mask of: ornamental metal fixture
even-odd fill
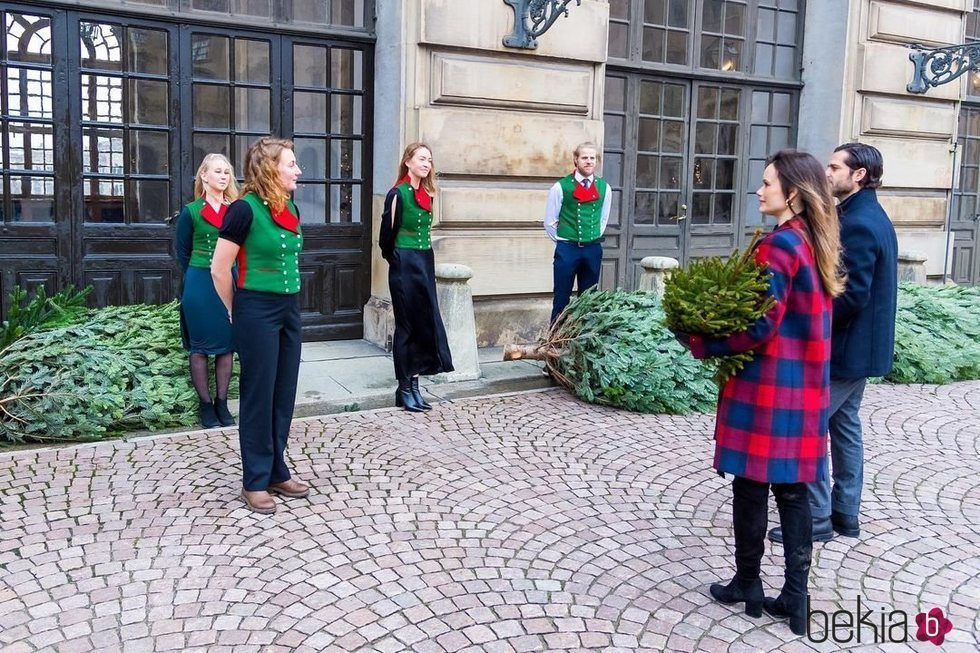
[[[966,44],[949,46],[926,51],[919,43],[907,46],[915,50],[908,55],[914,65],[914,78],[907,86],[908,93],[924,94],[931,88],[950,82],[971,71],[980,71],[980,41]]]
[[[513,9],[515,16],[515,24],[514,31],[503,38],[503,44],[507,47],[527,49],[537,49],[537,37],[542,35],[563,15],[568,17],[568,6],[572,0],[502,0]],[[577,6],[581,6],[581,0],[575,0]]]

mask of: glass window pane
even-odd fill
[[[773,93],[773,100],[772,119],[774,122],[787,124],[791,122],[792,95],[784,93]]]
[[[695,193],[689,213],[689,218],[692,224],[709,224],[711,213],[711,193]]]
[[[696,158],[693,171],[693,179],[694,187],[700,189],[712,189],[714,180],[714,160],[706,158]]]
[[[753,63],[753,70],[755,74],[764,75],[772,75],[775,53],[775,47],[769,44],[759,43],[756,46],[754,62]]]
[[[191,55],[193,75],[198,78],[218,80],[230,80],[230,43],[228,37],[196,33],[191,36]]]
[[[604,118],[605,135],[604,142],[606,147],[621,149],[624,145],[624,128],[625,116],[607,115]]]
[[[361,202],[360,198],[361,190],[360,185],[332,184],[330,188],[330,222],[351,223],[361,223]]]
[[[605,82],[605,111],[625,112],[625,96],[626,82],[625,78],[619,77],[606,77]]]
[[[294,199],[300,213],[301,224],[324,224],[326,212],[326,185],[322,183],[299,183],[295,192]]]
[[[21,68],[10,66],[7,71],[7,106],[9,115],[16,116],[51,119],[53,115],[53,100],[52,71]]]
[[[629,16],[630,0],[610,0],[609,5],[610,17],[626,20]]]
[[[677,218],[679,214],[680,195],[676,193],[661,193],[659,197],[659,206],[657,222],[662,225],[677,225]]]
[[[272,0],[232,0],[232,13],[236,15],[244,15],[262,18],[272,18],[273,14],[272,5]]]
[[[640,113],[650,115],[661,115],[661,106],[662,84],[655,82],[641,81],[640,86]]]
[[[230,144],[230,136],[222,134],[194,133],[193,140],[192,169],[196,170],[205,156],[210,153],[220,153],[231,159]],[[236,167],[235,172],[237,177],[241,177],[242,171],[240,167]]]
[[[191,0],[191,8],[196,10],[207,11],[222,12],[226,13],[230,12],[230,0]]]
[[[292,2],[292,19],[294,23],[312,23],[322,25],[329,23],[329,15],[328,13],[329,5],[326,1],[314,2]]]
[[[721,93],[719,117],[722,120],[738,120],[739,91],[735,89],[723,89]]]
[[[667,36],[666,51],[666,55],[665,62],[675,64],[686,65],[688,61],[688,32],[670,31]]]
[[[81,75],[82,119],[88,121],[119,123],[123,123],[122,85],[123,78],[93,75]]]
[[[83,128],[82,133],[83,155],[83,171],[87,173],[93,173],[109,175],[123,175],[124,171],[123,129]]]
[[[645,0],[644,9],[644,22],[660,25],[666,25],[666,10],[667,0]]]
[[[715,163],[715,183],[714,187],[718,189],[733,190],[735,187],[734,160],[717,160]]]
[[[619,58],[624,59],[628,57],[628,35],[629,33],[627,24],[614,22],[610,22],[609,26],[608,47],[608,56],[611,58]]]
[[[302,92],[296,91],[293,98],[294,113],[294,128],[295,132],[322,134],[327,133],[327,95],[323,93]]]
[[[105,24],[83,21],[79,23],[79,30],[81,53],[81,67],[112,71],[119,71],[123,70],[122,53],[122,38],[123,28],[119,25]]]
[[[784,12],[780,12],[778,17],[777,42],[786,45],[792,45],[796,43],[797,27],[797,19],[795,13]]]
[[[681,160],[678,158],[670,158],[664,157],[661,159],[660,172],[660,188],[665,189],[679,189],[682,175],[681,168]]]
[[[760,8],[758,12],[757,29],[757,39],[770,42],[775,42],[775,38],[776,12],[770,9]]]
[[[657,28],[649,28],[645,27],[643,31],[643,43],[642,60],[652,62],[663,62],[665,59],[665,52],[666,34],[665,30]]]
[[[767,122],[769,118],[769,100],[770,94],[766,92],[757,91],[752,93],[752,100],[751,119],[753,123]]]
[[[677,85],[668,84],[664,86],[664,92],[663,115],[667,117],[673,117],[686,118],[684,107],[684,103],[685,87]]]
[[[236,170],[239,174],[243,174],[244,166],[244,157],[249,147],[262,136],[258,135],[240,135],[234,137],[234,157],[233,161]]]
[[[54,197],[54,180],[50,178],[35,177],[18,175],[10,177],[12,216],[12,222],[55,222]]]
[[[271,94],[269,89],[245,88],[235,88],[236,99],[235,103],[236,111],[235,127],[239,130],[269,132],[271,128],[270,116],[271,112]]]
[[[768,129],[764,126],[757,126],[753,125],[750,130],[750,156],[758,158],[766,158],[768,155]]]
[[[637,188],[652,188],[654,189],[658,187],[659,156],[648,156],[640,155],[637,157],[636,184]]]
[[[6,17],[6,35],[7,41],[4,53],[9,61],[22,61],[40,64],[51,64],[51,23],[50,18],[12,12],[7,12]]]
[[[164,75],[168,73],[168,33],[161,30],[134,28],[129,28],[127,32],[129,40],[128,67],[131,72]]]
[[[124,184],[121,180],[102,180],[90,179],[84,184],[85,194],[84,198],[86,222],[105,223],[125,223]]]
[[[720,69],[722,38],[714,36],[702,35],[701,54],[701,66],[705,68],[714,69]]]
[[[332,48],[331,53],[331,88],[358,90],[363,90],[363,55],[361,51],[338,48]]]
[[[737,125],[731,124],[720,124],[719,129],[718,146],[717,150],[718,154],[726,155],[735,155],[737,131]]]
[[[294,151],[299,165],[303,172],[303,179],[326,179],[327,145],[326,139],[318,138],[305,138],[294,138]]]
[[[142,79],[130,79],[129,108],[128,118],[130,123],[150,125],[169,125],[169,114],[168,82]]]
[[[601,175],[611,186],[622,186],[622,163],[623,155],[619,154],[605,154],[603,158]]]
[[[635,195],[633,218],[633,224],[654,224],[656,221],[658,202],[658,194],[655,192],[637,192]]]
[[[770,131],[770,150],[773,152],[786,148],[790,146],[790,129],[782,127],[773,127]]]
[[[331,24],[341,26],[364,27],[364,4],[363,0],[333,0],[331,4]]]
[[[688,28],[689,0],[669,0],[668,25],[677,28]]]
[[[698,100],[697,117],[702,118],[713,119],[717,118],[718,106],[718,88],[702,87],[698,93]]]
[[[720,34],[722,31],[722,21],[724,4],[724,0],[703,0],[702,7],[702,31]]]
[[[714,201],[713,224],[731,224],[733,220],[732,210],[733,206],[733,199],[734,195],[730,194],[715,194]]]
[[[725,35],[745,37],[745,6],[732,3],[727,3],[725,13]]]
[[[323,89],[327,84],[326,76],[328,51],[326,47],[294,44],[293,49],[293,64],[294,86],[309,86]]]
[[[684,123],[674,122],[664,122],[662,127],[663,135],[661,151],[667,153],[681,153],[683,149],[684,138],[683,137]]]
[[[217,128],[230,129],[230,87],[204,84],[194,84],[192,93],[193,97],[193,123],[194,127]]]
[[[774,74],[777,77],[783,79],[794,79],[799,76],[799,72],[795,65],[796,59],[796,52],[794,47],[778,46],[776,52],[776,62]]]
[[[717,125],[713,123],[699,121],[696,126],[695,141],[695,152],[701,154],[714,154],[716,151],[717,135]]]
[[[169,136],[167,132],[136,130],[130,130],[129,141],[131,173],[140,174],[159,174],[164,175],[169,174]]]
[[[331,133],[354,134],[362,134],[362,129],[361,121],[362,117],[361,111],[362,97],[356,96],[332,95],[330,105],[330,129]]]
[[[132,182],[133,191],[132,197],[135,204],[131,222],[148,223],[165,223],[169,216],[168,214],[170,201],[169,192],[169,181],[163,180],[139,180]]]
[[[235,80],[255,83],[268,83],[270,79],[270,45],[268,41],[237,38],[235,42]]]

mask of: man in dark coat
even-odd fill
[[[842,260],[848,275],[845,292],[834,300],[831,355],[830,442],[833,485],[827,479],[808,484],[813,524],[813,541],[831,540],[835,533],[850,537],[859,537],[859,517],[863,478],[863,442],[859,413],[867,378],[886,375],[892,368],[897,300],[897,239],[893,225],[878,201],[875,189],[881,185],[883,165],[881,152],[872,146],[849,142],[836,148],[827,167],[827,176],[834,194],[838,198],[841,229]],[[773,529],[769,534],[772,541],[782,542],[781,529]]]

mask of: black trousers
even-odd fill
[[[288,435],[293,414],[301,352],[301,322],[298,296],[243,290],[235,292],[233,307],[233,337],[240,361],[240,400],[239,433],[243,472],[243,489],[250,491],[266,490],[271,484],[288,480],[290,475],[284,456]]]
[[[789,597],[806,597],[812,550],[812,525],[807,487],[806,483],[778,484],[768,484],[736,476],[733,481],[733,523],[735,539],[735,557],[737,574],[748,581],[759,578],[768,524],[768,497],[770,486],[776,499],[784,540],[785,567],[783,593]]]
[[[602,260],[602,247],[599,241],[588,243],[577,243],[569,241],[560,240],[556,243],[553,266],[554,291],[551,324],[568,304],[576,281],[579,293],[597,285],[600,277]]]

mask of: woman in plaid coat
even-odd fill
[[[759,617],[763,607],[774,616],[789,617],[793,633],[805,633],[807,585],[812,549],[811,519],[806,483],[826,477],[832,299],[844,289],[839,260],[839,225],[825,173],[819,162],[809,154],[784,149],[769,158],[758,194],[761,212],[777,219],[777,227],[760,242],[755,257],[771,271],[770,292],[776,300],[775,306],[747,330],[722,339],[685,336],[694,357],[701,358],[753,351],[753,359],[721,389],[717,411],[714,466],[720,474],[732,473],[736,574],[728,585],[714,584],[709,588],[713,597],[723,603],[745,602],[746,615]],[[769,487],[774,493],[784,534],[785,582],[778,599],[764,599],[760,573],[767,523]]]

